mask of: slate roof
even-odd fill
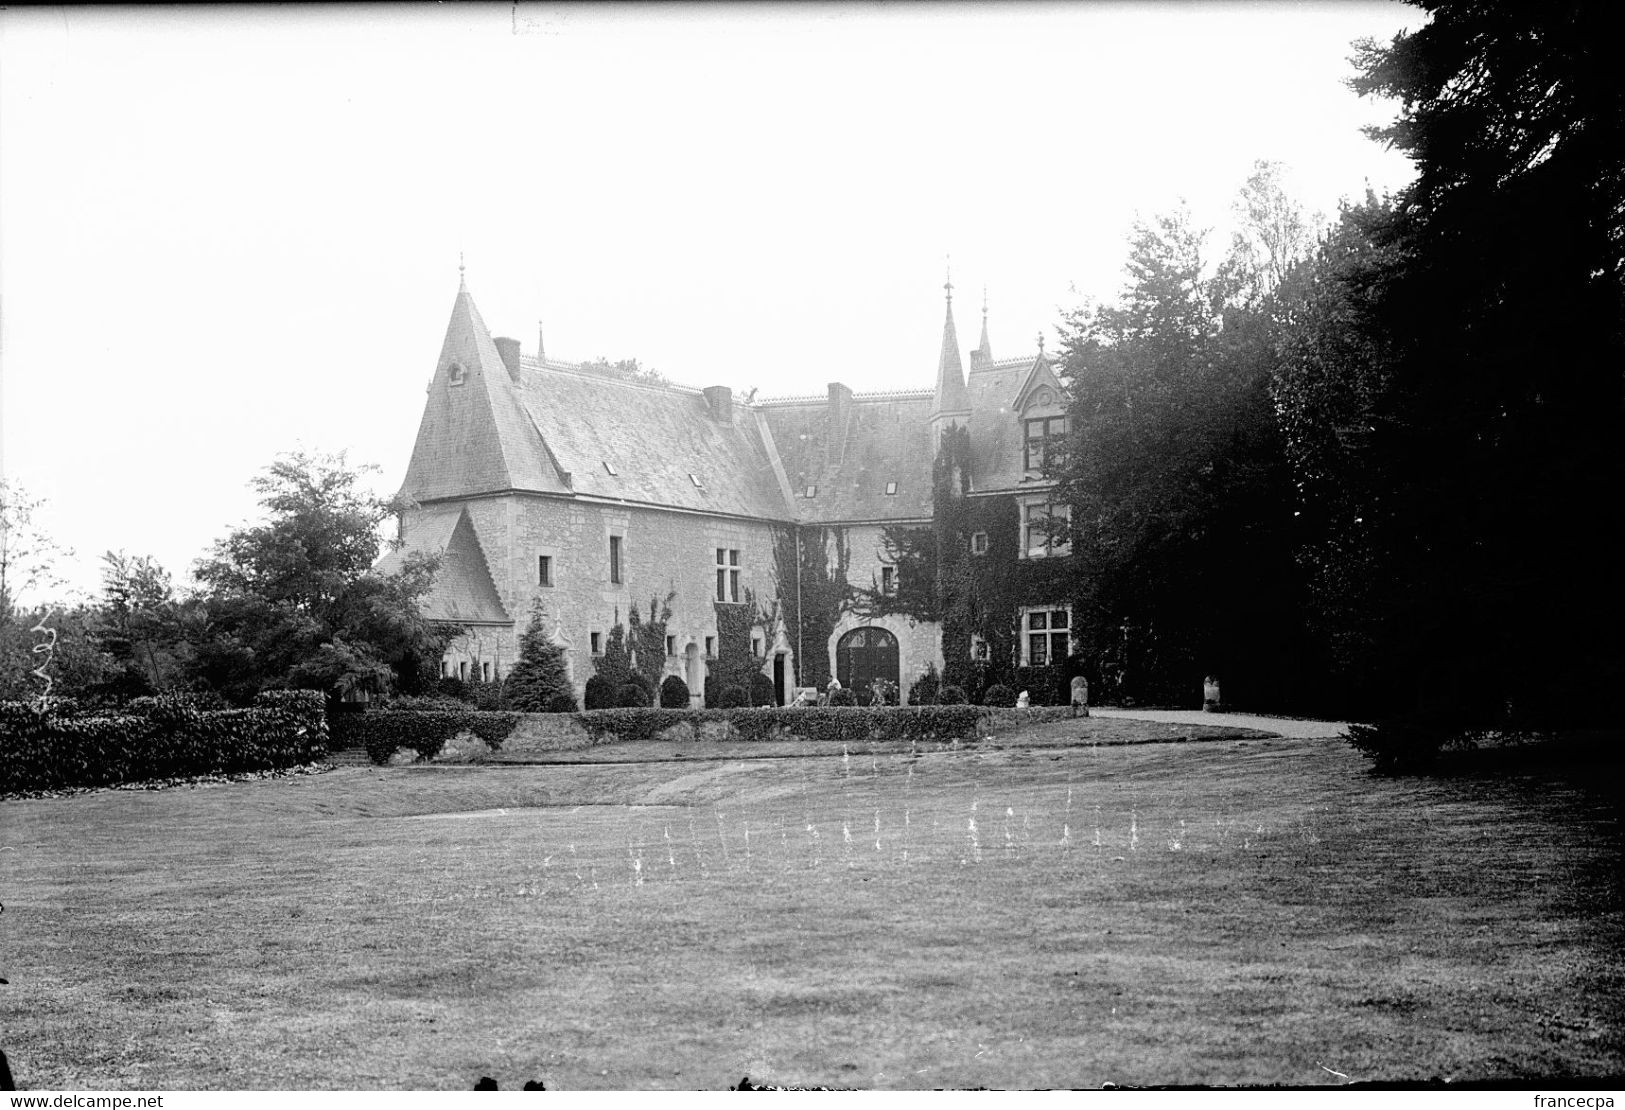
[[[404,567],[407,557],[415,553],[441,556],[441,564],[433,585],[421,608],[429,620],[456,623],[511,623],[511,619],[500,600],[484,554],[466,510],[461,505],[436,505],[406,512],[402,547],[385,555],[374,569],[381,574],[395,573]]]
[[[570,475],[570,490],[576,494],[707,512],[788,521],[794,515],[774,474],[772,463],[749,408],[735,402],[730,422],[713,419],[705,394],[686,387],[635,382],[525,359],[517,397],[530,423],[529,435],[542,441],[559,467]]]
[[[402,490],[411,499],[421,502],[512,489],[562,493],[569,490],[536,434],[524,407],[519,403],[511,378],[465,285],[459,288]],[[463,369],[462,384],[452,384],[454,365]]]
[[[1024,429],[1014,407],[1023,388],[1036,369],[1037,358],[1028,356],[983,365],[972,369],[967,382],[971,413],[969,424],[971,435],[971,484],[973,492],[1018,492],[1039,483],[1027,477],[1023,467],[1023,445]]]
[[[764,401],[759,407],[768,424],[787,477],[797,518],[808,523],[928,519],[932,514],[932,474],[935,451],[931,440],[929,418],[934,406],[934,390],[852,396],[843,430],[830,428],[830,402],[825,398],[801,398]],[[816,486],[816,496],[810,500],[803,496],[808,485]],[[888,482],[897,482],[897,493],[888,496],[885,491]],[[837,449],[844,431],[844,455]]]

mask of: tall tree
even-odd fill
[[[429,659],[439,656],[442,636],[423,618],[417,604],[432,584],[436,561],[414,556],[397,575],[370,573],[381,548],[379,526],[402,506],[366,493],[359,485],[362,470],[350,467],[343,456],[295,453],[281,457],[253,482],[268,516],[263,523],[238,529],[217,543],[211,556],[198,562],[193,573],[203,588],[205,620],[196,645],[195,670],[203,681],[234,698],[244,699],[261,689],[281,685],[321,689],[332,697],[359,690],[382,692],[398,684],[411,692]]]
[[[1264,294],[1278,278],[1263,268],[1289,258],[1299,241],[1280,230],[1305,223],[1276,187],[1272,174],[1255,174],[1244,193],[1269,226],[1244,225],[1237,247],[1213,277],[1203,262],[1203,236],[1183,209],[1135,226],[1124,291],[1115,304],[1086,306],[1065,318],[1062,367],[1073,394],[1072,440],[1061,477],[1071,509],[1075,561],[1074,634],[1101,693],[1109,697],[1189,701],[1208,672],[1219,673],[1231,700],[1271,707],[1301,706],[1315,695],[1291,544],[1290,489],[1269,395],[1271,319]]]
[[[1549,721],[1606,713],[1625,672],[1617,631],[1625,609],[1614,563],[1610,506],[1622,484],[1625,346],[1625,84],[1608,46],[1624,28],[1618,6],[1592,2],[1492,5],[1453,1],[1425,3],[1431,22],[1386,44],[1361,43],[1355,88],[1399,99],[1400,117],[1374,134],[1411,155],[1419,175],[1386,215],[1371,208],[1348,213],[1297,313],[1278,390],[1298,480],[1305,491],[1332,488],[1337,497],[1303,507],[1317,527],[1321,611],[1350,630],[1398,704],[1470,721]]]

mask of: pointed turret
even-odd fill
[[[991,347],[988,334],[988,307],[986,286],[984,286],[984,294],[982,310],[982,325],[979,345],[971,354],[972,369],[992,362]]]
[[[970,409],[952,309],[952,286],[951,275],[944,285],[946,297],[946,311],[933,409],[931,420],[936,433],[951,424],[964,422],[968,418]]]
[[[569,488],[524,410],[517,393],[522,386],[513,372],[519,359],[504,360],[475,306],[460,265],[459,286],[402,492],[420,502],[515,489],[566,493]]]

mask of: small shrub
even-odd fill
[[[690,691],[685,681],[676,675],[672,675],[665,678],[661,685],[660,692],[660,707],[670,709],[688,709],[690,704]]]
[[[590,710],[615,708],[615,690],[602,676],[594,675],[587,680],[584,691],[585,709]]]
[[[471,703],[472,697],[468,684],[463,680],[453,676],[439,678],[435,685],[435,692],[442,696],[464,703]]]
[[[397,711],[452,711],[457,712],[466,711],[468,707],[466,703],[442,694],[428,695],[401,695],[391,698],[387,704],[380,708]]]
[[[759,707],[767,707],[774,706],[777,700],[776,693],[772,680],[759,671],[751,675],[749,691],[751,705]]]
[[[579,709],[573,694],[569,693],[558,693],[553,695],[549,701],[545,711],[549,713],[576,713]]]
[[[856,698],[852,690],[843,687],[832,691],[829,695],[829,707],[852,707],[856,705]]]
[[[933,705],[938,703],[941,678],[933,663],[910,687],[909,696],[909,704],[914,706]]]
[[[403,711],[385,710],[335,719],[333,726],[335,747],[365,747],[374,763],[385,764],[398,749],[409,747],[425,759],[433,759],[448,740],[465,731],[476,736],[492,749],[497,749],[512,731],[521,716],[518,712],[478,712],[466,707],[457,711]]]
[[[650,700],[648,692],[641,683],[633,682],[627,682],[618,689],[616,696],[616,708],[650,708]]]
[[[722,691],[720,699],[720,708],[725,709],[746,708],[749,704],[747,693],[744,688],[737,686],[729,686]]]
[[[480,711],[498,711],[508,708],[503,686],[500,682],[482,682],[471,684],[474,707]]]
[[[1451,739],[1452,731],[1435,721],[1417,718],[1395,718],[1371,724],[1351,724],[1346,735],[1347,742],[1373,761],[1372,771],[1383,774],[1422,773],[1435,763],[1442,747]]]
[[[984,693],[982,701],[985,706],[1006,708],[1016,706],[1016,692],[1004,684],[997,683],[989,687]]]
[[[966,693],[962,687],[955,685],[948,685],[941,688],[938,695],[938,704],[946,706],[951,705],[962,705],[967,704]]]

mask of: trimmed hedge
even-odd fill
[[[118,714],[80,714],[53,703],[40,713],[33,702],[0,702],[0,767],[4,767],[3,793],[112,785],[117,783],[210,774],[248,772],[300,765],[326,758],[329,738],[323,694],[311,691],[271,691],[260,694],[250,708],[217,710],[199,709],[197,701],[183,695],[142,698]]]
[[[460,711],[410,711],[382,710],[336,718],[333,722],[333,743],[335,748],[365,748],[374,763],[385,764],[399,748],[416,750],[423,759],[433,759],[449,740],[462,732],[470,732],[494,749],[499,748],[524,714],[513,711],[485,712],[469,709]]]
[[[989,713],[977,706],[926,706],[882,708],[832,707],[773,707],[713,710],[623,709],[588,712],[575,716],[594,744],[659,740],[668,730],[685,725],[698,732],[716,730],[726,733],[720,739],[747,742],[793,739],[838,743],[889,741],[941,741],[973,739],[990,731]]]

